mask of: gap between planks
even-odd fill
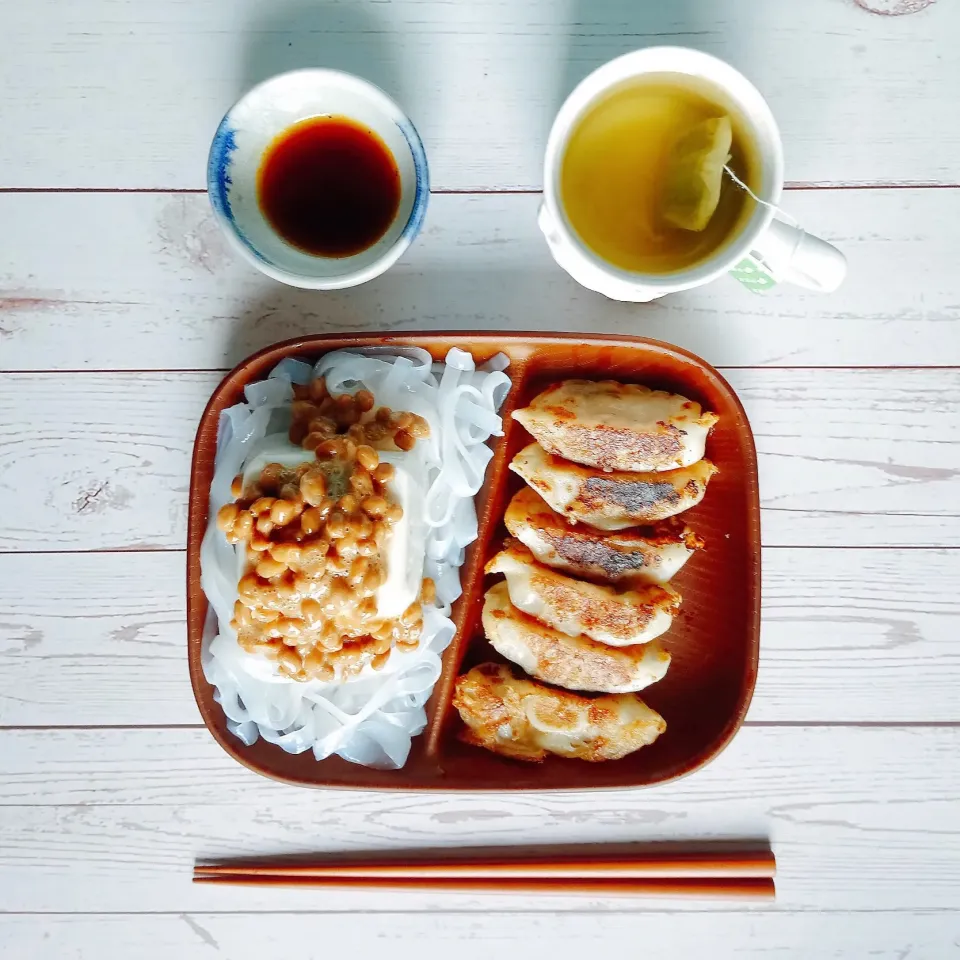
[[[218,910],[204,907],[196,910],[151,910],[119,911],[97,910],[62,911],[0,911],[0,917],[40,917],[49,918],[85,915],[109,917],[170,916],[179,918],[185,916],[239,916],[243,917],[294,916],[310,916],[351,917],[359,915],[357,910],[294,909],[257,911],[243,910]],[[781,917],[786,914],[847,915],[868,915],[908,913],[915,915],[956,917],[956,910],[945,908],[918,909],[914,908],[810,908],[766,909],[751,907],[748,915]],[[694,912],[700,915],[732,916],[730,909],[717,909],[709,907],[680,910],[650,906],[639,914],[637,909],[608,907],[603,910],[602,917],[621,915],[633,917],[654,914],[688,916]],[[373,909],[363,908],[363,915],[404,917],[412,914],[427,915],[462,916],[475,919],[478,915],[477,910],[449,909]],[[505,916],[517,916],[553,914],[598,917],[597,910],[589,908],[496,909],[488,915]]]
[[[783,187],[783,191],[880,190],[913,189],[949,190],[960,189],[960,183],[949,183],[933,181],[875,181],[853,182],[821,182],[787,181]],[[207,192],[207,188],[133,187],[0,187],[0,194],[39,194],[62,193],[93,194],[119,194],[123,193],[150,194],[199,195]],[[542,187],[519,187],[488,188],[478,187],[452,188],[435,188],[429,192],[434,195],[525,195],[542,193]]]

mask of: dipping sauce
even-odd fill
[[[396,216],[400,200],[400,175],[394,155],[380,137],[368,128],[344,116],[306,118],[279,134],[266,149],[258,173],[258,199],[261,212],[279,236],[289,244],[311,255],[339,258],[360,254],[382,238]]]

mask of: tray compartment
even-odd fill
[[[510,766],[516,788],[559,788],[577,785],[617,786],[650,784],[670,779],[690,770],[692,761],[714,755],[740,724],[755,683],[757,656],[755,624],[758,616],[759,532],[757,517],[754,454],[748,426],[734,395],[719,375],[703,376],[699,364],[678,363],[673,356],[615,347],[601,340],[545,349],[532,356],[517,390],[515,408],[522,408],[547,386],[565,378],[617,379],[681,393],[722,416],[708,441],[706,456],[720,467],[700,505],[681,516],[706,542],[706,548],[693,556],[672,582],[684,598],[680,615],[661,640],[673,658],[666,677],[639,695],[667,719],[668,731],[654,744],[618,761],[595,764],[550,757],[542,765],[527,765],[497,757],[457,741],[458,719],[452,725],[444,754],[447,778],[461,779],[470,767],[477,779],[495,778],[497,767]],[[465,653],[459,672],[485,661],[506,662],[485,639],[479,617],[485,590],[503,577],[486,576],[464,624]],[[484,565],[501,547],[508,534],[501,517],[508,501],[525,484],[507,469],[498,521],[487,543]],[[534,439],[515,420],[506,427],[506,462]]]

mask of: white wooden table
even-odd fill
[[[960,110],[960,3],[942,0],[911,16],[876,16],[849,0],[482,0],[152,0],[0,0],[0,805],[0,955],[16,960],[307,957],[549,956],[558,960],[616,950],[666,957],[943,958],[960,954],[960,599]],[[747,725],[716,763],[678,784],[646,791],[550,796],[427,796],[296,790],[254,776],[225,755],[201,725],[186,674],[183,575],[188,460],[199,413],[222,372],[259,346],[303,332],[437,328],[606,330],[655,336],[688,347],[722,368],[747,405],[760,455],[764,550],[762,669]],[[534,225],[544,135],[562,97],[592,66],[638,45],[684,43],[719,54],[747,73],[768,97],[783,129],[790,183],[785,208],[849,254],[850,280],[829,298],[780,289],[761,299],[729,280],[646,307],[613,304],[577,287],[551,261]],[[425,135],[435,188],[424,234],[393,271],[368,286],[327,296],[283,288],[233,259],[213,223],[203,191],[206,148],[221,113],[254,80],[304,64],[345,67],[381,83],[405,105]],[[193,859],[257,853],[470,844],[770,836],[782,868],[775,907],[396,895],[376,903],[357,895],[191,888]],[[877,8],[909,7],[908,0],[872,0]]]

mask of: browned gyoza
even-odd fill
[[[662,679],[669,667],[670,656],[658,641],[637,645],[615,647],[592,640],[585,636],[570,636],[524,613],[511,604],[506,582],[499,582],[487,591],[482,616],[485,635],[493,647],[504,657],[520,666],[531,676],[567,689],[606,693],[636,692]]]
[[[573,525],[548,506],[541,496],[528,486],[524,486],[511,500],[505,513],[505,524],[509,532],[527,547],[541,563],[586,579],[628,585],[636,583],[668,583],[695,552],[705,544],[681,519],[670,518],[654,525],[630,528],[620,531],[601,531],[582,523]]]
[[[530,550],[516,541],[508,541],[504,549],[486,565],[485,572],[505,574],[511,604],[523,612],[571,637],[583,636],[595,641],[615,647],[626,647],[650,642],[667,631],[680,606],[681,598],[678,592],[669,586],[648,584],[624,591],[574,578],[537,562]]]
[[[569,460],[604,470],[644,472],[668,470],[690,466],[703,458],[707,436],[718,418],[715,414],[702,411],[700,404],[679,395],[638,385],[608,381],[566,380],[542,392],[525,408],[515,411],[513,415],[536,439],[545,450]]]
[[[553,688],[516,676],[510,668],[500,664],[484,663],[457,679],[453,702],[466,726],[459,736],[464,741],[514,759],[541,762],[550,753],[565,757],[593,761],[618,759],[654,741],[667,728],[663,718],[633,694],[589,698]]]
[[[572,523],[583,522],[602,530],[618,530],[637,525],[653,523],[676,515],[698,504],[703,497],[709,480],[718,471],[712,462],[703,459],[689,467],[663,472],[643,473],[621,471],[610,473],[577,464],[547,452],[538,444],[530,444],[513,459],[510,468],[524,479],[556,511],[562,514]]]

